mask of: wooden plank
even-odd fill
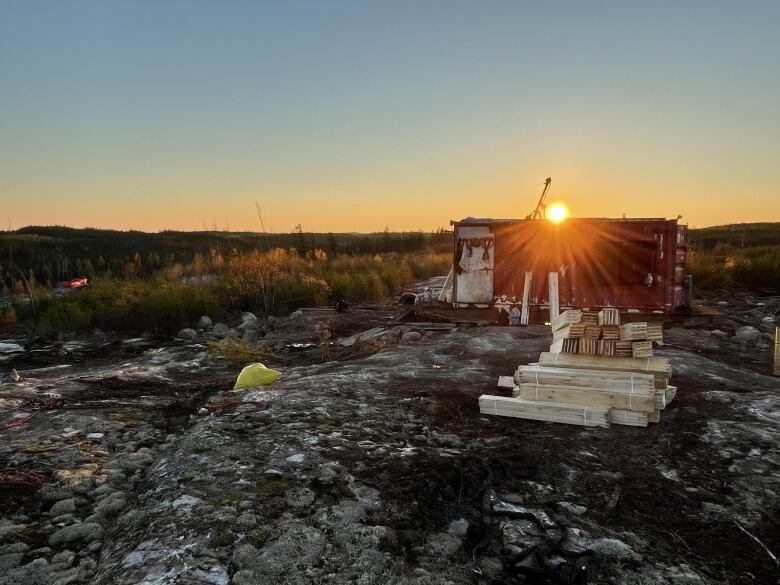
[[[625,341],[632,341],[647,340],[647,322],[636,322],[634,323],[630,323],[620,326],[620,340]]]
[[[554,332],[568,325],[582,322],[581,321],[582,315],[582,310],[569,309],[562,312],[552,323],[552,328]]]
[[[570,368],[560,368],[540,366],[522,365],[517,368],[514,377],[515,384],[525,383],[548,384],[629,393],[650,397],[655,396],[655,376],[650,373],[641,373],[606,370],[594,370]]]
[[[513,376],[500,376],[498,380],[498,387],[504,388],[515,389],[515,384]]]
[[[647,324],[647,335],[646,339],[652,341],[663,341],[663,330],[661,324]]]
[[[598,339],[593,339],[583,338],[579,340],[578,352],[579,354],[594,355],[592,356],[598,355]]]
[[[550,272],[548,276],[549,307],[550,313],[550,322],[552,322],[559,317],[559,301],[558,278],[558,272]]]
[[[619,340],[619,325],[605,325],[601,327],[601,336],[603,339],[607,339],[616,341]]]
[[[622,425],[645,427],[648,427],[648,414],[624,409],[618,409],[612,408],[609,412],[609,419],[610,423]]]
[[[596,407],[579,406],[549,402],[528,401],[521,398],[512,398],[490,395],[481,395],[479,399],[480,413],[486,414],[552,422],[558,422],[593,427],[609,427],[609,410],[604,408]]]
[[[653,352],[652,341],[637,341],[632,343],[632,357],[637,358],[645,358],[653,356]]]
[[[648,416],[648,422],[651,423],[656,423],[660,422],[660,417],[661,411],[657,409],[653,413],[649,413]]]
[[[633,357],[632,346],[632,342],[628,341],[616,341],[615,344],[615,357]]]
[[[586,325],[581,323],[571,323],[557,330],[553,331],[553,340],[557,341],[564,338],[580,338],[584,336]]]
[[[529,321],[529,306],[531,289],[532,279],[532,271],[526,271],[525,276],[522,300],[521,317],[520,325],[528,325]]]
[[[579,349],[579,345],[580,339],[576,338],[561,338],[554,342],[550,347],[550,352],[578,353]]]
[[[360,341],[366,341],[384,335],[388,331],[383,327],[376,327],[366,331],[341,339],[336,342],[337,345],[345,347],[349,347]]]
[[[601,327],[594,325],[589,325],[585,327],[584,333],[584,337],[590,339],[598,339],[601,335]]]
[[[529,364],[525,366],[518,366],[514,376],[515,382],[527,381],[542,382],[556,380],[566,380],[566,384],[596,388],[626,388],[626,392],[638,392],[645,391],[648,396],[654,394],[654,375],[650,372],[640,372],[603,369],[593,369],[562,367],[553,367],[536,364]]]
[[[598,312],[598,324],[602,326],[605,325],[612,325],[616,326],[620,324],[619,310],[615,308],[605,308]]]
[[[656,398],[652,396],[642,396],[621,392],[597,391],[593,389],[567,386],[541,385],[527,384],[523,383],[519,385],[517,390],[512,394],[527,400],[551,402],[589,406],[605,407],[632,410],[649,413],[656,411]]]
[[[602,370],[615,370],[641,373],[645,372],[654,374],[656,387],[665,388],[668,380],[671,376],[671,364],[669,359],[660,357],[640,358],[607,357],[601,356],[591,356],[576,354],[542,352],[539,357],[539,365],[555,367],[569,367],[581,369]]]
[[[586,325],[591,325],[598,326],[598,313],[590,311],[583,311],[581,322],[588,324]]]

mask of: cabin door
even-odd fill
[[[456,255],[456,266],[455,299],[457,304],[491,304],[493,300],[493,283],[495,260],[495,240],[494,235],[490,233],[487,227],[466,227],[459,230]]]

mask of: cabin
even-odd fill
[[[495,219],[468,218],[454,223],[453,267],[440,297],[456,308],[508,308],[522,304],[526,284],[529,310],[549,310],[552,285],[554,299],[557,282],[557,302],[560,309],[574,308],[595,309],[614,306],[622,311],[668,314],[687,304],[686,279],[687,226],[672,220],[657,218],[572,218],[559,223],[541,220]]]

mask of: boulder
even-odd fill
[[[197,326],[197,330],[206,330],[212,328],[212,320],[208,316],[204,315],[200,317]]]
[[[223,323],[218,323],[213,326],[212,332],[215,337],[219,338],[223,338],[227,336],[230,332],[230,327]]]
[[[760,331],[756,328],[752,326],[747,325],[738,328],[735,332],[734,337],[739,341],[743,343],[752,343],[756,341],[760,335]]]
[[[399,340],[403,343],[415,343],[421,341],[422,335],[418,332],[414,331],[410,331],[403,334]]]
[[[61,516],[59,515],[74,513],[76,510],[76,502],[75,498],[68,498],[57,502],[51,507],[50,512],[51,517]]]
[[[77,541],[90,542],[102,540],[104,536],[104,531],[100,524],[94,523],[84,523],[64,527],[50,536],[49,543],[52,546],[66,545]]]
[[[194,341],[197,337],[197,333],[194,329],[188,328],[180,330],[177,336],[178,339],[186,341]]]
[[[256,316],[250,312],[246,312],[242,314],[241,321],[241,326],[244,327],[255,324],[258,320]]]
[[[126,502],[125,495],[121,492],[116,492],[109,495],[98,503],[94,510],[94,513],[101,517],[106,518],[118,515],[125,506]]]

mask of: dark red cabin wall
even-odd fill
[[[654,310],[671,310],[675,305],[675,269],[679,264],[676,221],[662,220],[571,220],[558,225],[542,221],[522,221],[512,224],[497,224],[492,227],[496,236],[494,290],[496,294],[521,299],[525,270],[533,272],[531,303],[544,304],[549,300],[547,278],[549,272],[559,272],[559,296],[561,305],[576,306],[614,306],[628,308],[646,308]],[[648,271],[661,276],[650,288],[642,282]],[[564,274],[561,265],[567,266]]]

